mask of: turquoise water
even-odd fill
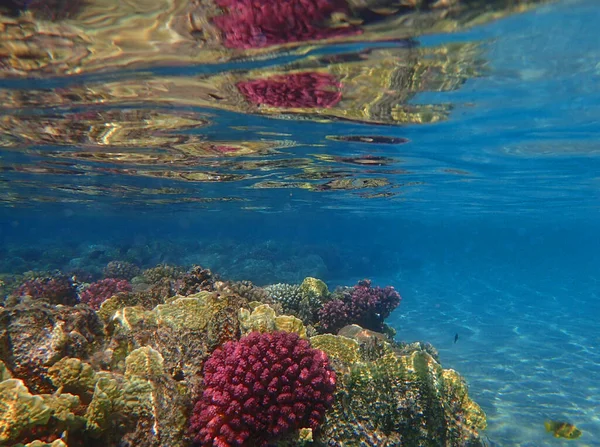
[[[399,341],[428,340],[438,348],[443,366],[458,370],[468,382],[471,396],[487,412],[489,443],[503,447],[600,446],[600,276],[600,157],[600,32],[600,7],[596,1],[560,1],[458,33],[426,35],[409,44],[425,50],[455,43],[477,43],[478,75],[466,78],[454,91],[422,91],[410,99],[410,104],[451,104],[448,120],[429,124],[380,125],[347,121],[319,122],[287,115],[277,118],[211,108],[173,105],[173,109],[209,121],[208,127],[178,131],[178,135],[203,135],[212,140],[266,141],[277,146],[276,152],[244,159],[264,165],[236,165],[234,157],[174,166],[173,172],[208,172],[221,180],[199,182],[137,174],[133,170],[165,170],[159,163],[147,167],[74,156],[80,149],[76,144],[19,141],[15,146],[4,142],[1,153],[0,273],[75,267],[79,254],[91,246],[120,247],[148,266],[163,262],[182,264],[199,263],[231,279],[248,279],[260,284],[301,281],[305,276],[318,276],[332,287],[368,277],[378,284],[393,284],[404,299],[388,321],[396,330]],[[136,70],[33,80],[15,79],[0,80],[2,91],[44,91],[146,76]],[[155,69],[154,76],[190,77],[303,62],[306,54],[282,53],[263,59],[222,64]],[[81,111],[81,105],[59,108],[34,103],[29,109],[0,106],[0,116],[27,116],[32,127],[52,116]],[[569,420],[584,432],[575,442],[552,438],[542,427],[545,419]],[[358,53],[383,44],[362,43],[326,46],[312,50],[307,57]],[[336,141],[326,137],[351,135],[403,138],[393,144]],[[363,178],[385,179],[387,183],[347,190],[330,186],[334,178],[353,179],[355,188]],[[126,106],[153,110],[151,99]],[[256,188],[260,182],[281,182],[277,188]],[[377,164],[355,163],[381,156]],[[312,189],[297,185],[305,181],[317,186]],[[240,176],[221,182],[224,175]],[[100,111],[113,106],[96,104]]]

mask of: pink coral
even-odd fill
[[[236,86],[249,102],[258,105],[262,104],[274,107],[299,108],[329,108],[335,106],[341,99],[341,85],[334,76],[326,73],[307,72],[284,75],[279,75],[261,79],[239,82]]]
[[[106,278],[91,284],[82,292],[80,296],[81,302],[87,303],[91,307],[95,309],[99,309],[102,303],[116,294],[122,292],[128,292],[132,290],[131,284],[127,280],[123,280],[112,278]]]
[[[35,299],[44,299],[53,304],[58,304],[73,305],[77,303],[77,289],[71,278],[61,274],[57,274],[47,277],[39,277],[26,281],[17,288],[16,293],[17,296],[30,296]]]
[[[268,441],[287,435],[300,428],[315,428],[322,422],[326,410],[332,403],[337,379],[324,352],[310,347],[310,343],[293,333],[284,332],[262,333],[254,332],[238,341],[229,342],[213,352],[204,367],[204,391],[195,405],[191,419],[191,429],[196,445],[220,447],[266,445]]]
[[[214,23],[222,33],[225,46],[231,48],[262,48],[274,45],[358,34],[362,32],[360,28],[350,25],[342,27],[328,27],[327,23],[334,13],[349,15],[349,8],[344,0],[216,0],[216,4],[225,10],[224,14],[214,18]]]

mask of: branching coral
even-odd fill
[[[114,295],[121,292],[130,292],[132,289],[131,284],[126,280],[121,280],[113,278],[107,278],[91,284],[81,293],[80,297],[81,301],[87,303],[93,308],[97,310],[103,302],[110,298]]]
[[[309,342],[299,338],[298,334],[282,332],[253,333],[235,342],[228,342],[211,355],[204,368],[204,391],[196,403],[191,420],[191,430],[197,445],[222,447],[235,446],[266,445],[268,441],[290,434],[301,428],[316,428],[323,420],[326,409],[332,404],[336,381],[336,375],[330,367],[327,356],[321,351],[311,348]]]
[[[321,327],[325,332],[336,332],[344,326],[350,324],[358,324],[365,328],[377,331],[383,331],[384,321],[396,307],[400,304],[401,298],[397,291],[391,286],[383,288],[371,286],[371,280],[363,280],[351,289],[339,291],[335,294],[336,298],[325,304],[318,314]]]

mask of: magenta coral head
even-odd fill
[[[326,73],[310,72],[279,75],[266,78],[240,82],[236,85],[239,91],[243,94],[247,101],[256,105],[265,105],[274,107],[297,108],[329,108],[335,106],[341,99],[341,85],[334,76]]]
[[[237,341],[227,343],[213,353],[204,366],[204,391],[196,402],[190,422],[195,445],[224,447],[265,445],[268,441],[279,438],[301,428],[315,428],[322,422],[327,408],[332,404],[336,383],[336,375],[329,365],[327,355],[319,350],[311,348],[309,342],[292,333],[285,332],[261,333],[255,332]]]

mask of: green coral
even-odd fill
[[[327,285],[323,281],[316,278],[310,277],[306,277],[303,281],[299,288],[302,295],[311,299],[317,299],[320,301],[327,298],[330,294]]]
[[[364,445],[369,446],[387,445],[391,446],[416,445],[427,447],[447,446],[456,447],[467,445],[483,446],[477,431],[485,428],[485,414],[468,396],[465,383],[458,374],[443,369],[430,354],[422,350],[415,350],[411,354],[399,355],[393,352],[373,361],[362,359],[358,362],[345,364],[347,372],[339,375],[335,402],[319,435],[321,442],[344,446]],[[339,341],[338,348],[346,345]],[[338,352],[337,359],[344,358]]]

